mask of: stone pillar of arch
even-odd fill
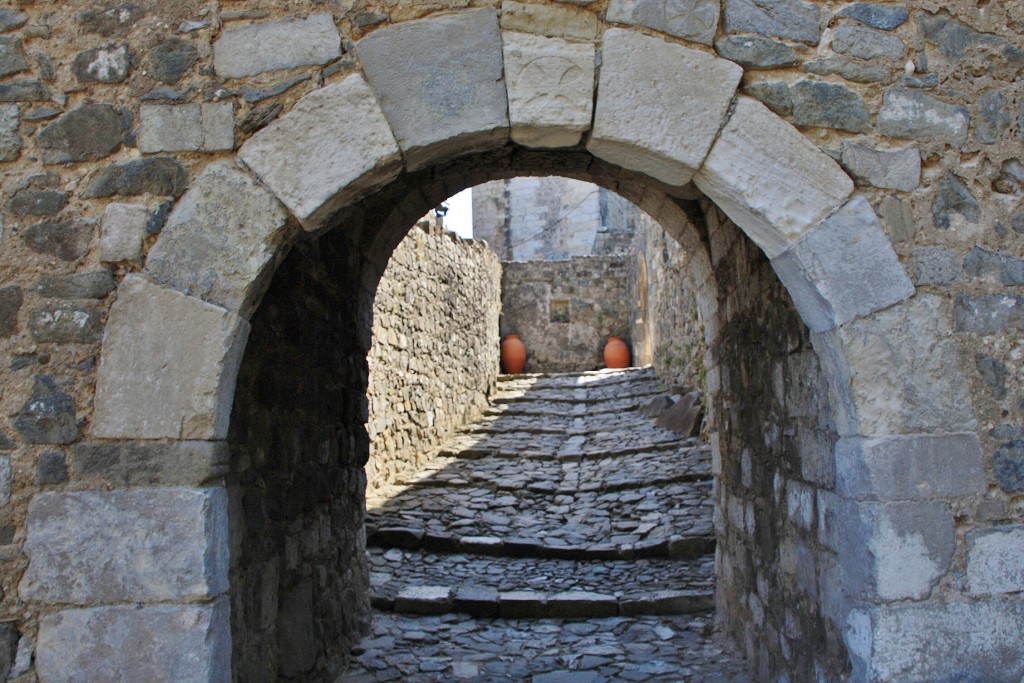
[[[956,674],[937,652],[913,658],[931,628],[964,635],[963,656],[975,657],[976,671],[989,671],[1014,645],[992,646],[977,633],[1020,617],[1020,602],[926,598],[949,570],[948,539],[954,531],[949,501],[985,491],[976,424],[952,358],[956,354],[939,301],[916,293],[871,207],[836,163],[762,104],[735,92],[743,71],[735,64],[663,37],[612,27],[595,41],[571,41],[500,30],[495,9],[481,8],[430,17],[376,30],[355,45],[360,66],[313,92],[243,145],[235,160],[211,163],[179,201],[142,271],[122,282],[104,336],[90,440],[124,442],[122,459],[106,464],[107,489],[37,495],[31,510],[56,509],[94,531],[73,578],[49,560],[76,539],[29,519],[22,598],[43,605],[58,605],[41,622],[37,660],[42,679],[58,659],[86,658],[105,643],[100,623],[116,623],[151,634],[144,651],[123,655],[125,667],[143,661],[173,680],[230,681],[230,628],[227,612],[227,503],[221,483],[235,381],[252,314],[275,266],[300,230],[315,232],[330,226],[330,217],[379,191],[404,173],[430,168],[462,155],[514,144],[577,154],[582,140],[592,156],[647,180],[647,209],[694,184],[765,252],[810,330],[829,383],[840,440],[833,454],[837,485],[817,498],[821,542],[839,558],[817,576],[820,606],[844,636],[855,680],[920,679],[930,673]],[[450,188],[456,190],[474,183],[472,171]],[[187,662],[171,659],[182,649],[192,652]]]

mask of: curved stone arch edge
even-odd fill
[[[898,348],[938,350],[937,358],[948,361],[952,347],[941,314],[942,303],[930,296],[917,297],[866,199],[852,194],[852,185],[837,166],[797,131],[752,99],[729,95],[733,106],[693,174],[694,182],[765,251],[814,335],[814,344],[828,371],[841,441],[837,448],[837,494],[856,503],[860,512],[873,514],[891,500],[929,503],[984,492],[980,447],[963,385],[947,365],[943,375],[899,375],[895,356],[882,363],[862,352]],[[304,97],[289,114],[245,144],[239,154],[243,167],[216,161],[194,182],[149,256],[144,275],[129,275],[122,284],[105,333],[92,437],[102,439],[215,441],[225,439],[235,380],[249,328],[245,318],[258,295],[259,284],[281,252],[279,238],[291,213],[308,228],[340,206],[364,198],[398,176],[404,162],[391,125],[362,75],[357,73]],[[363,140],[396,144],[384,155],[348,157],[374,161],[369,169],[358,169],[347,182],[299,205],[267,164],[252,163],[261,144],[282,169],[295,168],[293,159],[281,151],[310,118],[334,107],[335,98],[358,111],[365,106],[376,129]],[[203,261],[209,253],[184,254],[173,248],[196,227],[179,208],[219,183],[238,190],[258,204],[271,194],[290,208],[278,211],[236,251],[252,260],[252,270],[236,272],[236,261]],[[158,407],[139,399],[113,376],[131,370],[133,382],[149,391],[176,386],[168,402]],[[915,412],[924,382],[954,398],[924,416]],[[781,176],[759,177],[768,161],[777,166],[780,140],[795,157]],[[634,147],[636,164],[664,168],[663,153],[643,147],[641,138]],[[954,482],[926,477],[926,470],[964,468],[971,474]],[[172,274],[214,275],[209,291],[196,290],[193,280],[174,281]],[[855,557],[872,539],[854,538],[854,546],[836,546],[838,555]],[[131,425],[118,416],[136,405],[152,415]],[[45,602],[67,602],[60,596],[39,588],[33,599]],[[210,489],[206,509],[222,510],[224,497]],[[38,495],[41,506],[51,495],[98,496],[109,504],[110,492]],[[221,547],[220,531],[198,535],[204,545]],[[592,153],[615,157],[623,148],[593,144]],[[809,186],[826,199],[810,208],[804,200]],[[326,123],[307,129],[314,140],[334,131]],[[183,509],[153,510],[148,500],[145,514],[190,515]],[[879,591],[877,576],[849,589]],[[202,565],[200,574],[219,577],[224,568]],[[860,285],[882,273],[886,276],[867,293]],[[123,601],[149,600],[129,586]],[[893,471],[894,453],[906,464],[904,470]],[[219,229],[217,221],[205,221],[199,228]],[[596,110],[609,91],[598,89]],[[359,151],[356,140],[344,140],[350,151]],[[913,488],[924,476],[931,489]],[[768,192],[769,182],[789,193]],[[232,288],[227,271],[243,286]],[[226,629],[223,615],[214,630]],[[506,140],[504,132],[486,144]],[[153,348],[165,350],[154,362]],[[604,139],[597,130],[589,141]],[[222,652],[208,659],[224,661]],[[849,607],[834,612],[842,618]]]

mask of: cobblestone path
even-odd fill
[[[710,449],[705,443],[658,428],[639,410],[666,391],[650,370],[633,370],[504,377],[487,416],[450,440],[425,466],[400,478],[395,485],[368,493],[367,528],[374,618],[372,634],[361,642],[341,682],[400,681],[533,681],[537,683],[588,683],[604,681],[752,681],[744,661],[726,653],[712,632],[714,576]]]

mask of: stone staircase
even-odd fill
[[[367,493],[367,529],[375,633],[357,648],[353,663],[341,681],[613,681],[746,681],[751,679],[742,661],[727,656],[711,636],[714,602],[714,545],[710,449],[705,443],[659,428],[639,410],[666,391],[650,370],[630,370],[503,377],[489,413],[447,442],[428,463],[389,486]]]

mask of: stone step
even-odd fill
[[[666,391],[663,387],[653,384],[647,387],[625,388],[608,388],[602,391],[591,389],[536,389],[530,388],[517,391],[503,390],[492,397],[491,403],[498,405],[512,403],[530,403],[538,401],[577,405],[589,405],[612,401],[630,400],[632,405],[643,405],[658,396],[664,395]]]
[[[653,420],[637,414],[634,410],[617,412],[606,412],[594,414],[554,415],[525,414],[519,413],[486,415],[463,431],[469,434],[511,432],[538,433],[536,434],[557,433],[589,435],[605,432],[618,433],[625,430],[642,429],[671,434],[675,433],[655,425]]]
[[[397,485],[405,486],[454,487],[487,486],[496,491],[517,491],[521,490],[546,491],[557,494],[572,494],[580,492],[614,492],[679,482],[702,482],[712,479],[710,451],[705,446],[640,453],[632,458],[622,456],[595,458],[509,458],[489,456],[472,459],[461,457],[436,457],[420,469],[397,477]]]
[[[636,535],[617,535],[606,541],[599,538],[593,543],[570,544],[557,537],[542,539],[517,536],[473,536],[412,526],[372,526],[367,524],[367,544],[372,548],[397,548],[405,550],[420,550],[443,553],[475,554],[506,558],[558,559],[580,561],[625,560],[658,558],[693,559],[714,553],[716,541],[709,528],[705,533],[687,535],[669,534],[633,540]],[[630,542],[615,542],[621,538]]]
[[[470,433],[460,433],[450,438],[437,451],[437,455],[470,459],[493,457],[540,459],[565,459],[606,458],[688,448],[696,443],[690,439],[682,438],[679,434],[640,424],[634,429],[624,429],[616,433],[598,432],[591,434],[537,433],[522,432]]]
[[[531,681],[535,683],[597,683],[611,681],[749,683],[756,678],[743,659],[729,654],[716,640],[712,627],[714,616],[711,610],[680,616],[611,617],[585,620],[563,619],[487,619],[458,614],[425,617],[375,611],[371,634],[355,647],[352,665],[335,683],[367,683],[385,681],[504,683]]]
[[[628,560],[573,560],[495,557],[486,555],[438,553],[420,550],[387,549],[372,547],[367,552],[371,587],[375,594],[383,598],[393,599],[406,588],[413,586],[472,586],[497,593],[527,591],[550,594],[573,591],[608,594],[616,598],[680,591],[690,594],[712,595],[714,587],[714,555],[703,555],[694,559],[676,560],[663,558]]]

